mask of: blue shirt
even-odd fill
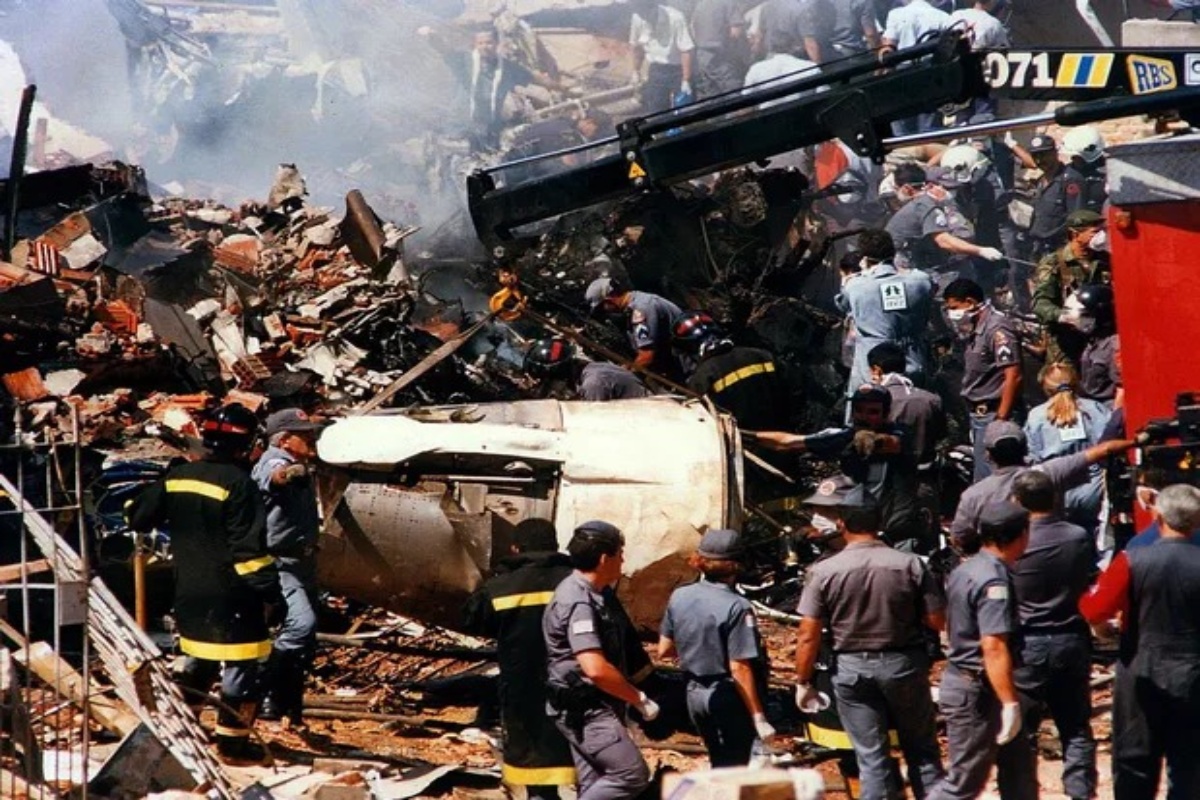
[[[1147,528],[1132,538],[1126,545],[1126,549],[1134,549],[1142,547],[1146,547],[1154,544],[1160,540],[1161,534],[1160,528],[1158,522],[1152,522]],[[1200,546],[1200,531],[1194,532],[1190,540],[1192,544]]]

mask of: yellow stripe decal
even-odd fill
[[[747,366],[730,373],[718,380],[713,385],[713,391],[718,393],[728,388],[738,382],[746,378],[765,373],[770,373],[775,371],[775,365],[770,362],[764,362]]]
[[[543,591],[510,595],[494,598],[492,602],[493,608],[498,611],[507,610],[520,607],[546,606],[553,599],[554,591]]]
[[[269,657],[272,647],[270,640],[244,643],[216,643],[195,641],[181,636],[180,641],[180,648],[185,654],[201,659],[213,661],[242,661],[261,660]]]
[[[186,493],[197,494],[222,502],[228,498],[230,492],[221,486],[203,481],[191,479],[174,479],[166,481],[166,492],[171,493]]]
[[[234,568],[238,575],[242,576],[254,573],[265,567],[274,563],[274,558],[269,555],[258,558],[233,564]]]
[[[853,750],[853,745],[847,734],[843,731],[821,727],[809,721],[807,725],[809,739],[813,744],[833,750]],[[889,729],[889,742],[892,747],[899,747],[899,742],[897,732]]]
[[[573,785],[576,781],[576,773],[574,767],[518,767],[507,763],[502,765],[502,780],[508,784],[528,786]]]

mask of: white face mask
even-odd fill
[[[836,521],[819,513],[813,513],[811,520],[811,526],[822,536],[832,536],[837,534],[838,530],[838,526]]]
[[[967,318],[968,309],[957,308],[952,309],[947,309],[946,314],[947,318],[952,322],[959,322]]]
[[[1087,248],[1098,253],[1106,253],[1110,251],[1108,235],[1106,230],[1102,229],[1092,236]]]

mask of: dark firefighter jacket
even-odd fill
[[[549,552],[529,552],[503,559],[500,566],[501,572],[490,579],[468,599],[464,614],[467,631],[497,639],[500,676],[499,687],[504,735],[503,780],[508,783],[529,786],[574,784],[575,774],[569,746],[545,711],[546,651],[542,631],[542,616],[558,584],[572,572],[569,559],[565,554]]]
[[[132,501],[127,514],[132,529],[144,532],[164,524],[170,531],[175,574],[175,611],[182,652],[193,657],[215,661],[257,660],[269,656],[271,647],[264,610],[265,604],[282,602],[278,574],[272,557],[267,554],[265,535],[265,510],[258,490],[244,469],[232,463],[201,461],[176,465]]]
[[[747,347],[733,347],[705,357],[689,380],[689,388],[712,399],[716,405],[732,414],[741,428],[753,430],[786,430],[788,426],[787,394],[782,378],[769,351]]]

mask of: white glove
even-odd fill
[[[980,249],[979,256],[985,260],[993,262],[1003,260],[1005,257],[1001,251],[993,247],[984,247]]]
[[[1077,310],[1064,310],[1059,316],[1057,321],[1061,324],[1073,327],[1078,327],[1082,319],[1080,312]]]
[[[680,93],[685,94],[692,94],[692,88],[690,82],[685,80],[681,84],[680,89]]]
[[[645,721],[653,721],[660,714],[660,707],[643,692],[639,692],[639,698],[638,702],[635,706]]]
[[[1005,132],[1003,143],[1011,149],[1016,147],[1018,143],[1011,130]]]
[[[758,713],[753,716],[754,725],[758,738],[765,743],[773,739],[776,734],[776,730],[767,720],[764,713]]]
[[[996,739],[997,744],[1004,745],[1014,740],[1021,731],[1021,720],[1020,707],[1018,703],[1004,703],[1001,710],[1001,724]]]
[[[795,694],[795,702],[798,709],[804,713],[813,714],[830,707],[830,698],[823,693],[817,691],[815,687],[808,683],[801,683],[796,685]]]

